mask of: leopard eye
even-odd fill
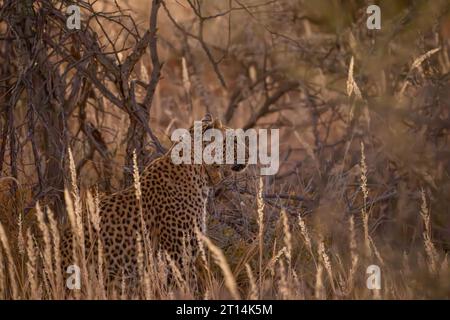
[[[246,165],[244,164],[234,164],[231,168],[232,170],[237,172],[241,171],[246,168]]]

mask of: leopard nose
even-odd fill
[[[234,171],[243,171],[241,170],[245,169],[246,165],[244,164],[234,164],[231,169]]]

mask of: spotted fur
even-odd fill
[[[228,169],[236,171],[242,170],[246,166],[226,165],[203,165],[173,164],[169,150],[167,154],[153,161],[141,174],[140,179],[142,194],[142,215],[154,252],[163,249],[178,266],[182,265],[183,254],[190,248],[189,256],[196,256],[198,244],[196,240],[195,226],[202,228],[206,213],[206,203],[209,190],[222,179]],[[137,232],[142,231],[140,208],[134,185],[124,190],[103,198],[100,203],[101,226],[99,233],[104,250],[105,267],[109,275],[120,276],[124,272],[129,275],[137,273]],[[67,228],[64,238],[62,251],[64,261],[66,266],[72,263],[72,237],[70,228]],[[221,123],[206,116],[204,120],[204,129],[213,127],[219,129],[225,130]],[[87,241],[86,248],[96,250],[96,246]],[[86,252],[90,256],[95,256],[96,252],[92,254]]]

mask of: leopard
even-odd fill
[[[164,252],[180,269],[187,252],[193,261],[199,254],[199,247],[198,230],[204,233],[207,211],[208,193],[228,177],[245,170],[248,164],[245,159],[244,164],[235,157],[233,163],[223,164],[187,163],[175,164],[171,156],[171,151],[178,143],[174,143],[163,156],[154,159],[139,175],[140,197],[136,193],[136,186],[132,185],[118,192],[103,196],[98,202],[99,229],[97,233],[103,248],[104,269],[109,278],[117,279],[125,275],[132,277],[138,274],[138,233],[144,230],[149,241],[152,252]],[[64,233],[62,245],[62,258],[65,268],[73,263],[73,241],[72,228],[67,227]],[[209,129],[217,129],[223,132],[229,128],[224,125],[220,119],[216,119],[210,114],[206,114],[201,121],[203,132]],[[98,254],[95,244],[85,239],[86,255],[94,257]],[[84,222],[85,235],[89,231]],[[193,132],[192,126],[188,131]]]

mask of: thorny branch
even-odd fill
[[[83,133],[91,145],[91,151],[77,166],[79,171],[93,155],[92,151],[96,150],[104,162],[105,169],[110,171],[111,153],[94,122],[88,121],[83,114],[97,92],[129,116],[132,130],[127,142],[128,149],[136,149],[140,156],[140,163],[144,164],[145,135],[149,136],[156,152],[161,154],[165,151],[149,124],[150,110],[155,89],[158,84],[162,65],[159,61],[157,50],[157,15],[161,1],[153,0],[151,8],[149,27],[141,37],[132,17],[123,13],[116,2],[116,11],[106,12],[97,12],[91,3],[83,1],[77,2],[86,17],[80,31],[67,30],[64,9],[70,2],[64,1],[57,7],[50,1],[41,1],[37,7],[26,1],[5,1],[1,9],[1,19],[6,22],[6,28],[1,30],[1,51],[10,56],[8,61],[20,61],[3,65],[1,80],[5,85],[1,88],[2,118],[0,152],[0,170],[8,162],[11,175],[17,180],[19,173],[18,159],[23,157],[24,150],[19,150],[19,143],[25,144],[29,141],[38,179],[30,206],[43,197],[52,198],[51,203],[60,203],[53,209],[59,214],[63,214],[62,193],[65,177],[64,168],[65,150]],[[153,68],[150,83],[145,85],[146,93],[142,102],[137,101],[133,76],[134,68],[144,55],[149,47]],[[25,141],[17,141],[17,130],[22,124],[17,122],[16,110],[24,94],[26,99],[28,136]],[[79,113],[80,129],[73,135],[66,118]],[[116,39],[112,39],[103,25],[104,21],[121,29]],[[122,64],[118,57],[130,41],[129,34],[135,42]],[[14,195],[17,189],[13,182],[11,191]],[[107,44],[102,44],[102,39],[107,39]],[[40,140],[44,132],[45,141]],[[100,37],[99,30],[103,33]]]

